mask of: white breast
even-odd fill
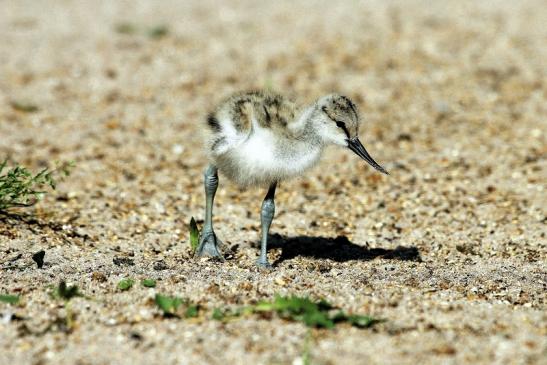
[[[292,140],[275,135],[269,130],[255,127],[250,136],[245,140],[218,158],[220,170],[241,185],[265,185],[299,175],[316,163],[320,157],[322,149],[319,144],[311,144],[306,141]]]

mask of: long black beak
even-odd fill
[[[377,170],[385,174],[389,175],[389,173],[373,159],[362,144],[358,138],[347,139],[348,143],[348,148],[350,149],[360,157],[363,159]]]

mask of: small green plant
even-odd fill
[[[20,299],[20,297],[16,295],[0,294],[0,302],[10,304],[18,304]]]
[[[16,207],[26,207],[31,206],[41,199],[46,192],[42,189],[49,187],[55,190],[59,176],[68,176],[73,165],[72,163],[66,163],[60,164],[54,169],[45,168],[36,174],[32,174],[29,170],[21,166],[17,166],[4,173],[7,165],[7,159],[0,163],[0,212]]]
[[[64,280],[61,280],[58,286],[53,290],[52,295],[55,299],[60,299],[68,302],[69,301],[73,298],[78,297],[83,297],[83,294],[80,293],[79,289],[76,285],[68,286]]]
[[[212,319],[225,322],[234,319],[243,315],[253,314],[253,307],[245,307],[243,308],[239,308],[235,309],[229,308],[214,308],[211,317]]]
[[[342,310],[336,308],[326,301],[322,300],[317,301],[313,301],[306,297],[289,296],[291,297],[276,296],[273,301],[264,301],[259,303],[253,308],[253,312],[259,313],[268,312],[275,312],[282,318],[295,321],[299,321],[310,327],[326,328],[329,329],[334,327],[336,323],[343,322],[349,323],[353,326],[363,328],[369,327],[381,321],[370,316],[358,315],[349,315]]]
[[[150,38],[154,39],[158,39],[168,35],[169,31],[169,28],[165,25],[158,25],[153,27],[152,27],[147,30],[146,33]]]
[[[122,291],[126,291],[130,289],[134,284],[134,280],[130,278],[126,278],[121,280],[120,280],[117,285],[118,289],[119,289]]]
[[[137,32],[137,28],[134,24],[128,23],[120,23],[115,26],[115,30],[117,33],[124,34],[134,34]]]
[[[164,296],[166,295],[156,294],[155,298],[155,302],[158,307],[163,311],[164,316],[176,316],[177,309],[184,303],[183,299],[178,297]]]
[[[185,312],[185,317],[188,318],[193,318],[198,317],[199,313],[199,306],[193,304],[188,306]]]
[[[213,312],[211,316],[212,319],[219,321],[221,321],[225,319],[225,314],[223,310],[219,308],[214,308]]]
[[[161,24],[146,28],[132,23],[123,22],[115,25],[114,29],[117,33],[122,34],[129,35],[144,34],[152,39],[159,39],[164,37],[169,34],[169,26]]]
[[[156,287],[156,281],[153,279],[143,279],[141,282],[142,286],[149,288],[153,288]]]
[[[191,318],[198,317],[199,313],[199,306],[188,301],[188,300],[177,297],[161,295],[156,293],[155,300],[156,305],[160,308],[163,313],[164,317],[180,317],[179,314],[183,313],[184,318]],[[184,308],[184,311],[180,310]]]
[[[74,316],[71,307],[71,299],[78,297],[84,297],[83,293],[80,293],[79,289],[76,285],[68,286],[64,280],[62,280],[57,287],[52,289],[51,295],[53,298],[63,300],[66,313],[65,323],[68,330],[72,330],[74,323]]]
[[[38,111],[39,110],[38,106],[35,105],[27,102],[17,101],[13,101],[12,100],[11,105],[13,109],[22,112],[29,113],[33,113]]]
[[[192,252],[193,253],[197,250],[199,243],[199,231],[195,220],[192,216],[189,225],[189,229],[190,235],[189,240]]]
[[[257,304],[254,309],[255,312],[275,312],[283,318],[303,322],[308,326],[331,328],[334,327],[334,322],[328,312],[333,308],[328,302],[324,301],[314,302],[305,297],[290,296],[290,297],[276,296],[273,301],[263,301]]]
[[[233,309],[234,308],[213,308],[210,315],[211,319],[224,322],[242,316],[257,314],[270,318],[272,316],[266,314],[274,313],[287,320],[303,322],[307,327],[332,329],[337,323],[347,323],[353,326],[361,328],[368,328],[383,320],[364,315],[347,314],[347,313],[324,300],[314,301],[306,297],[290,296],[291,297],[277,296],[271,301],[262,301],[255,305]],[[184,318],[191,318],[198,317],[201,311],[199,306],[191,303],[185,299],[157,294],[155,298],[155,303],[162,311],[165,317],[180,317],[179,314],[184,313]],[[179,308],[185,308],[184,312]]]

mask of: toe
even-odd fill
[[[272,269],[272,265],[266,260],[264,260],[258,259],[256,263],[259,268],[259,269],[264,270],[270,270]]]
[[[208,244],[205,244],[196,251],[196,256],[199,257],[209,257],[216,258],[221,260],[225,260],[224,259],[222,255],[216,246]]]
[[[197,257],[209,257],[216,258],[224,262],[224,259],[218,247],[218,243],[220,242],[213,233],[209,233],[202,236],[200,244],[197,249],[195,255]]]

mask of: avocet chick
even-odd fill
[[[307,107],[298,107],[295,103],[279,94],[261,91],[234,94],[223,102],[207,119],[210,135],[206,142],[210,163],[204,174],[204,182],[206,198],[205,220],[196,256],[210,256],[223,259],[219,247],[220,242],[213,231],[212,216],[213,203],[218,184],[218,169],[231,180],[243,187],[259,186],[268,187],[267,193],[262,203],[261,216],[262,231],[260,256],[256,264],[261,267],[270,267],[267,257],[267,242],[269,229],[274,216],[275,207],[274,196],[278,182],[302,174],[318,162],[324,149],[329,145],[336,145],[348,148],[380,172],[387,174],[386,170],[374,161],[358,138],[358,132],[360,121],[356,107],[348,97],[336,94],[326,95]]]

